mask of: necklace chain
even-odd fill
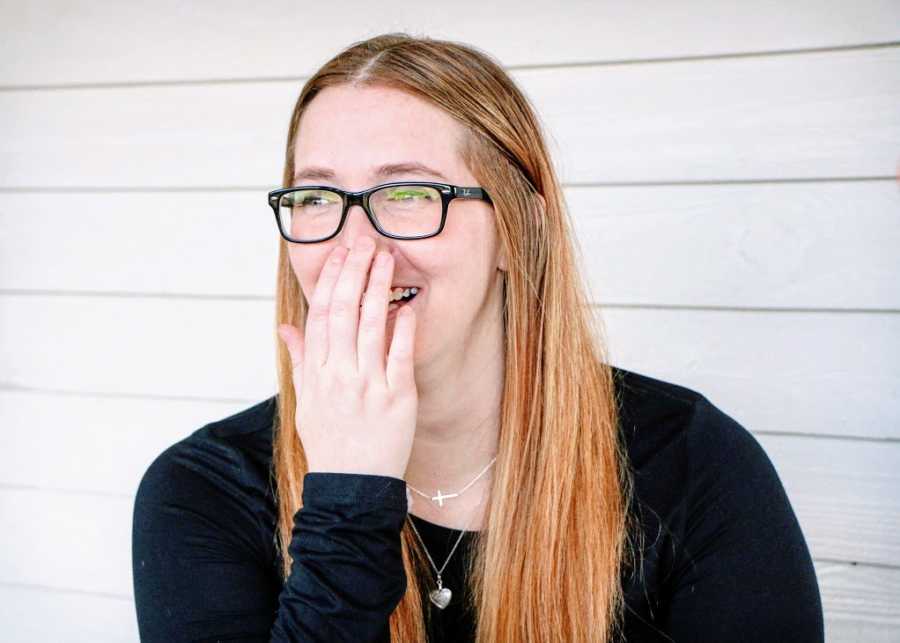
[[[421,544],[430,562],[436,573],[437,579],[438,589],[442,589],[441,575],[466,532],[462,529],[454,545],[440,569],[438,569],[414,523],[410,517],[409,522]]]
[[[458,497],[474,484],[490,467],[496,460],[496,455],[482,470],[475,478],[460,490],[458,492],[450,494],[443,494],[439,488],[438,491],[437,496],[431,496],[417,489],[408,483],[406,484],[411,490],[424,497],[438,503],[440,507],[443,507],[443,502],[445,499]]]
[[[429,561],[436,574],[437,589],[429,593],[431,601],[442,610],[449,602],[452,594],[448,588],[444,588],[441,575],[455,552],[466,532],[465,529],[460,530],[460,534],[443,564],[439,570],[412,519],[412,514],[408,513],[407,518]],[[458,497],[476,482],[496,460],[496,455],[472,481],[455,494],[443,495],[439,488],[437,496],[432,497],[416,489],[407,483],[407,487],[425,497],[438,502],[442,508],[444,498]],[[474,509],[473,517],[483,502],[483,498],[481,503]],[[471,524],[472,516],[465,526],[467,527]]]

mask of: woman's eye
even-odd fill
[[[312,193],[303,193],[294,197],[293,204],[296,207],[308,207],[325,206],[331,204],[335,200],[328,195]]]
[[[405,190],[403,191],[396,191],[391,193],[392,200],[411,200],[424,197],[427,198],[428,196],[427,194],[421,191],[413,190]]]

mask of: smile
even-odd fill
[[[392,302],[402,300],[408,301],[415,297],[418,292],[418,287],[412,287],[404,288],[402,287],[396,287],[391,289],[389,296],[389,303]]]

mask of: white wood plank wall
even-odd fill
[[[615,364],[699,389],[759,437],[782,477],[814,554],[824,601],[829,641],[898,641],[900,636],[900,200],[896,178],[900,156],[900,4],[895,0],[764,2],[491,2],[418,3],[173,2],[135,3],[2,0],[0,8],[0,544],[0,630],[4,641],[132,641],[137,639],[130,570],[130,529],[133,498],[141,473],[162,449],[209,421],[223,417],[274,393],[273,292],[277,238],[264,192],[279,185],[284,141],[292,103],[306,76],[346,43],[397,28],[470,42],[496,56],[532,98],[546,126],[573,213],[593,299],[609,331]]]

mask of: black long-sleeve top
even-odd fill
[[[293,517],[291,575],[282,583],[275,543],[276,501],[270,481],[274,396],[225,419],[204,426],[159,454],[144,474],[136,495],[133,518],[133,583],[141,641],[347,641],[389,641],[388,619],[407,588],[400,550],[400,533],[408,514],[440,567],[461,532],[426,521],[408,511],[405,481],[391,476],[313,472],[304,477],[303,506]],[[643,565],[637,574],[622,575],[626,593],[625,633],[627,642],[820,642],[824,640],[820,594],[810,553],[784,488],[767,454],[749,432],[697,391],[613,366],[620,413],[620,428],[635,475],[634,505],[643,533]],[[432,615],[431,641],[471,642],[474,631],[473,615],[464,611],[465,567],[474,533],[467,531],[441,578],[455,593],[444,611],[423,600]]]

